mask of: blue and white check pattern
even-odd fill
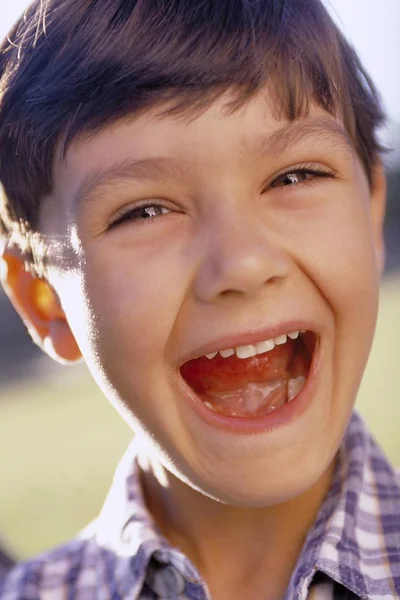
[[[131,445],[116,471],[114,482],[99,518],[75,540],[49,553],[13,568],[0,594],[1,600],[102,600],[177,598],[188,600],[210,600],[209,593],[197,570],[179,550],[172,548],[160,534],[146,509],[139,483],[135,444]],[[349,600],[357,598],[373,600],[392,600],[400,597],[400,479],[369,434],[361,418],[354,412],[339,453],[335,477],[330,490],[304,545],[284,600]]]

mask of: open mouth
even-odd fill
[[[181,366],[180,373],[184,380],[203,402],[207,408],[222,415],[230,417],[253,418],[271,413],[294,400],[300,393],[306,384],[317,342],[317,335],[311,331],[296,331],[257,344],[226,349],[188,361]]]

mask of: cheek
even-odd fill
[[[370,312],[375,317],[380,277],[373,240],[369,207],[369,197],[367,192],[354,189],[332,197],[321,198],[319,203],[312,210],[304,212],[296,221],[290,236],[292,241],[291,252],[295,260],[316,286],[336,313],[358,320],[362,314]]]
[[[86,286],[93,325],[92,338],[94,342],[94,351],[98,353],[104,369],[117,369],[122,374],[126,363],[140,365],[141,370],[156,368],[162,358],[184,295],[185,283],[184,267],[176,252],[161,251],[153,245],[153,248],[147,247],[139,252],[115,249],[113,253],[97,251],[96,246],[87,256],[87,267]],[[132,374],[138,370],[125,368],[126,372]]]
[[[376,323],[378,305],[380,276],[376,258],[370,219],[369,206],[364,196],[341,197],[325,209],[316,219],[305,226],[306,230],[303,244],[301,256],[302,266],[324,300],[333,319],[334,330],[333,337],[334,384],[336,392],[340,395],[340,390],[347,390],[349,398],[353,399],[361,379],[370,350]]]
[[[324,264],[320,268],[326,270],[326,285],[337,313],[347,320],[351,319],[355,322],[365,319],[367,326],[375,322],[380,278],[374,247],[369,213],[360,199],[358,202],[349,202],[347,209],[343,211],[340,219],[335,224],[335,234],[330,233],[329,227],[325,226],[321,233],[325,248],[323,255],[325,256]]]
[[[370,216],[368,192],[357,190],[355,187],[342,194],[323,198],[308,211],[298,213],[293,221],[286,219],[286,238],[294,262],[298,271],[313,288],[314,297],[319,297],[324,302],[329,320],[332,324],[332,356],[336,389],[347,389],[348,397],[353,397],[366,364],[372,342],[377,316],[380,277],[374,247]]]

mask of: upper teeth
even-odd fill
[[[243,359],[262,354],[271,350],[277,345],[280,345],[286,343],[288,337],[292,339],[296,339],[302,331],[296,331],[288,334],[284,334],[275,338],[260,342],[254,345],[248,345],[225,349],[218,352],[214,352],[206,355],[207,358],[211,360],[219,353],[224,359],[235,354],[239,358]]]

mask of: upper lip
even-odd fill
[[[316,325],[305,321],[293,321],[295,320],[277,324],[263,329],[254,329],[245,333],[222,336],[204,345],[197,348],[181,358],[180,365],[182,365],[190,360],[215,352],[218,352],[225,349],[248,345],[254,345],[263,341],[276,338],[282,335],[291,333],[297,331],[310,331],[317,333]]]

